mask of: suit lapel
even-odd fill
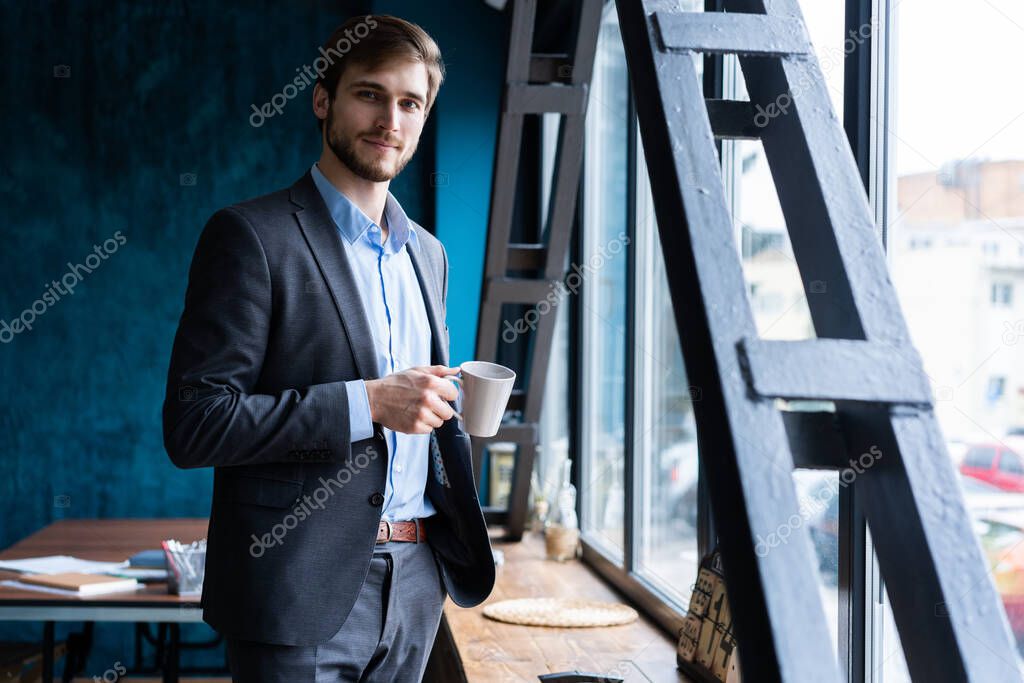
[[[308,172],[290,188],[291,201],[300,208],[295,212],[296,218],[315,259],[327,283],[345,330],[360,379],[377,379],[378,375],[369,320],[360,298],[345,248],[344,241],[312,179],[312,173]]]
[[[441,342],[445,338],[440,329],[441,322],[443,318],[438,297],[439,285],[435,280],[435,274],[431,268],[424,268],[420,261],[424,257],[419,251],[420,247],[414,247],[411,241],[406,244],[420,287],[426,307],[432,337],[431,350],[432,364],[448,365],[448,350]],[[418,225],[416,229],[423,230]],[[422,246],[422,236],[420,243]]]

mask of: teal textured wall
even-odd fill
[[[163,452],[160,413],[170,349],[181,309],[190,257],[205,221],[219,207],[289,185],[319,156],[319,139],[310,108],[311,87],[286,103],[283,113],[253,127],[250,106],[264,104],[316,56],[316,48],[350,12],[389,12],[420,23],[440,42],[450,73],[416,158],[391,187],[409,213],[444,239],[453,263],[449,307],[453,365],[472,356],[504,50],[504,17],[475,0],[446,3],[386,2],[181,2],[121,0],[116,2],[3,3],[0,27],[3,96],[0,100],[5,162],[0,167],[0,278],[0,507],[0,548],[61,518],[206,516],[209,510],[212,472],[176,470]],[[98,675],[131,655],[131,629],[110,624],[97,627],[97,643],[85,674]],[[42,631],[36,624],[0,623],[0,639],[36,639]],[[186,664],[218,663],[221,652],[187,655]],[[184,629],[187,640],[212,636],[204,624]],[[10,328],[18,317],[31,321],[32,330]],[[63,296],[52,282],[75,287]]]

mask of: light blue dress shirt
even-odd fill
[[[418,245],[418,237],[406,214],[392,194],[388,193],[384,214],[389,231],[387,240],[382,243],[382,229],[330,182],[314,163],[311,170],[312,177],[335,223],[346,242],[346,251],[361,301],[369,319],[378,373],[381,377],[413,367],[430,365],[431,331],[421,290],[406,244]],[[405,521],[436,514],[436,510],[424,492],[429,470],[429,434],[406,434],[383,429],[388,449],[388,460],[382,519],[390,521]],[[371,437],[373,430],[364,379],[346,382],[350,415],[352,442]]]

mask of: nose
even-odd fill
[[[378,128],[389,131],[395,131],[398,129],[399,111],[399,104],[396,99],[384,105],[377,123]]]

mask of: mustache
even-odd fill
[[[396,139],[388,138],[382,138],[378,135],[374,133],[370,133],[364,134],[361,137],[375,141],[380,142],[383,144],[398,147],[400,146],[400,141]]]

